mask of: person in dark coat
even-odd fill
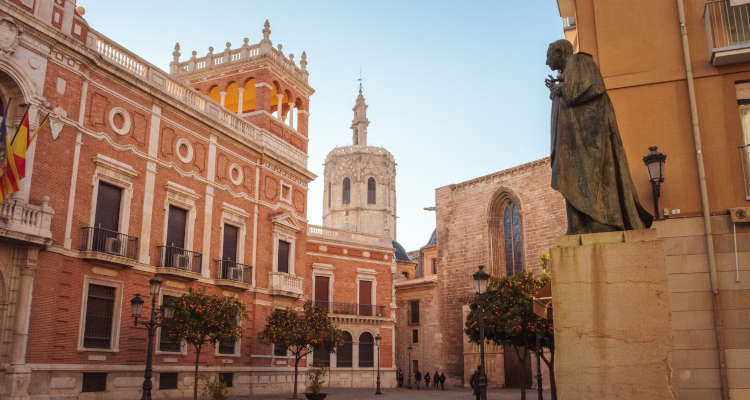
[[[437,370],[436,370],[433,377],[433,387],[436,391],[438,389],[439,381],[440,381],[440,377]]]
[[[440,380],[441,390],[445,390],[445,384],[446,378],[444,374],[444,373],[441,372],[440,376]]]
[[[419,390],[421,379],[422,381],[422,375],[420,371],[418,369],[415,373],[415,379],[416,389]]]
[[[473,391],[473,395],[474,395],[476,400],[480,400],[480,393],[479,382],[481,371],[480,373],[481,368],[482,367],[478,366],[477,370],[473,373],[470,379],[470,385]]]
[[[430,388],[430,384],[431,376],[428,370],[424,375],[425,386],[426,390]]]

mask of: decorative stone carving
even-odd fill
[[[56,140],[61,132],[64,126],[63,118],[67,117],[67,113],[61,106],[57,106],[52,110],[52,114],[50,116],[50,128],[53,140]]]
[[[0,52],[9,55],[13,54],[18,46],[19,38],[19,30],[14,21],[8,18],[2,18],[0,21]]]
[[[58,94],[63,95],[65,92],[67,84],[67,81],[59,77],[58,76],[56,83],[56,90]]]
[[[193,148],[191,144],[188,140],[184,138],[179,138],[176,143],[176,154],[180,161],[186,164],[192,162],[194,153]]]
[[[233,184],[238,186],[242,184],[244,176],[242,168],[238,164],[234,163],[229,166],[228,176],[230,180]]]
[[[132,123],[131,117],[127,111],[121,107],[115,107],[110,110],[108,117],[109,124],[113,131],[119,135],[127,135],[130,131]],[[115,121],[115,117],[119,115],[122,119],[122,124],[118,127]]]

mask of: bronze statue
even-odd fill
[[[559,71],[557,79],[549,75],[545,82],[552,100],[551,127],[551,144],[552,188],[557,190],[565,197],[568,222],[568,234],[591,233],[649,228],[654,218],[640,205],[630,174],[616,119],[615,112],[598,67],[590,54],[580,52],[574,54],[572,44],[566,40],[559,40],[549,45],[546,64],[553,70]]]

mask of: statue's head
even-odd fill
[[[563,71],[568,57],[574,53],[574,46],[567,40],[563,39],[554,42],[549,45],[547,53],[547,59],[546,64],[553,70]]]

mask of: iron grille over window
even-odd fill
[[[159,373],[159,390],[178,389],[178,373]]]
[[[338,347],[336,351],[337,363],[337,368],[352,368],[353,348],[352,337],[349,332],[343,331],[343,342],[342,346]]]
[[[370,177],[368,180],[368,204],[376,204],[376,182],[374,178]]]
[[[111,347],[111,339],[115,293],[116,289],[113,287],[91,284],[89,286],[86,310],[84,341],[84,347],[89,348],[101,348],[106,349]]]
[[[359,340],[359,368],[374,367],[374,338],[370,333],[366,332],[360,335]]]
[[[230,354],[230,355],[235,353],[235,342],[234,340],[228,341],[224,340],[226,341],[220,341],[218,350],[219,354],[223,354],[225,355]]]
[[[286,357],[287,355],[287,353],[286,348],[283,347],[278,345],[274,345],[274,348],[273,355],[279,357]]]
[[[219,382],[225,384],[227,388],[228,387],[232,387],[233,385],[233,373],[220,373],[219,376]]]
[[[350,182],[349,178],[344,178],[342,186],[342,203],[345,204],[349,204],[350,202]]]
[[[322,345],[318,345],[313,348],[313,366],[321,366],[330,367],[330,354],[329,349]]]
[[[159,350],[165,352],[181,352],[181,344],[179,340],[174,339],[169,336],[169,326],[165,326],[160,329],[160,335]],[[162,301],[163,304],[167,304],[171,300],[175,305],[177,298],[173,296],[168,296],[164,295]]]
[[[419,314],[419,300],[413,300],[409,302],[409,323],[412,324],[418,324],[420,323]]]

